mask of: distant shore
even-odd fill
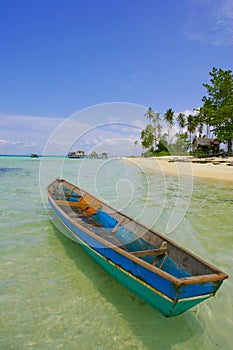
[[[149,158],[137,157],[122,158],[123,160],[140,167],[144,169],[148,169],[174,175],[181,176],[190,176],[233,182],[233,157],[224,158],[207,158],[205,159],[189,157],[177,156],[166,156],[164,157],[153,157]]]

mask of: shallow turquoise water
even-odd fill
[[[229,183],[209,181],[197,179],[193,181],[182,178],[178,182],[176,177],[145,171],[119,160],[87,160],[83,162],[79,160],[51,158],[38,159],[5,157],[0,157],[0,192],[1,214],[0,225],[1,251],[0,306],[1,313],[0,326],[0,349],[102,349],[173,349],[231,349],[233,338],[233,303],[232,299],[233,233],[232,210],[233,206],[232,189]],[[166,234],[171,238],[191,250],[229,274],[230,278],[224,283],[217,295],[186,313],[173,319],[166,319],[120,285],[99,268],[78,246],[61,235],[48,220],[44,188],[57,175],[63,176],[70,181],[79,185],[115,207]]]

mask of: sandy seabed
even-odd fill
[[[130,158],[124,158],[122,159],[144,169],[148,169],[174,175],[181,176],[191,176],[231,182],[233,182],[233,156],[226,159],[218,158],[214,159],[197,159],[190,157],[180,157],[166,156],[164,157],[156,157],[146,158],[140,157]]]

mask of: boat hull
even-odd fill
[[[199,286],[195,286],[196,292],[195,289],[190,297],[189,286],[184,286],[182,292],[183,296],[181,299],[177,291],[177,286],[163,278],[154,275],[153,281],[157,288],[139,278],[136,273],[138,268],[136,265],[135,270],[130,272],[132,269],[132,262],[130,261],[123,263],[118,259],[114,250],[109,247],[98,246],[98,241],[94,242],[85,231],[78,229],[58,211],[51,201],[50,204],[53,210],[50,214],[50,217],[55,226],[68,238],[80,244],[83,250],[87,253],[107,272],[124,286],[166,317],[173,317],[183,313],[211,296],[216,290],[216,283],[210,284],[208,288],[203,284]],[[203,294],[200,295],[200,288],[205,289]],[[124,266],[128,263],[128,267]],[[218,290],[221,283],[217,287]],[[194,289],[193,285],[190,289]]]

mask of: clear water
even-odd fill
[[[52,158],[36,159],[13,157],[0,157],[0,200],[1,208],[0,231],[0,257],[1,261],[0,296],[0,349],[69,349],[100,350],[159,349],[222,349],[227,350],[232,348],[233,336],[233,306],[232,291],[233,253],[232,188],[229,183],[184,178],[179,179],[175,177],[143,170],[119,160],[82,160]],[[86,255],[79,246],[61,235],[49,221],[44,186],[59,175],[84,188],[115,207],[162,232],[218,267],[230,275],[216,296],[182,315],[172,319],[166,319],[111,278]]]

